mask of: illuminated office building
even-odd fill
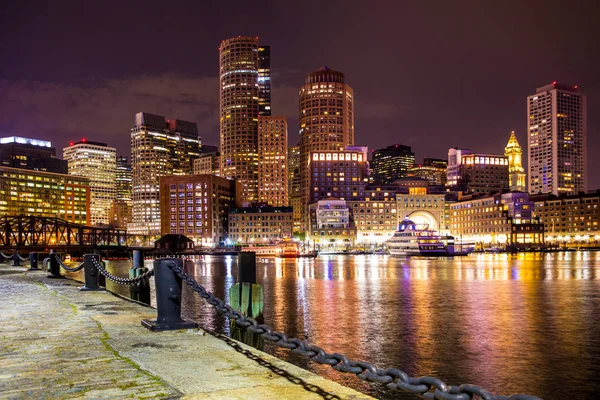
[[[323,66],[318,70],[310,73],[306,78],[305,83],[300,89],[299,94],[300,156],[301,164],[300,169],[303,204],[303,215],[306,215],[306,205],[308,204],[311,191],[308,190],[309,184],[308,165],[311,152],[318,151],[342,151],[348,146],[354,144],[354,100],[353,89],[347,84],[343,73],[335,71]]]
[[[314,151],[310,153],[310,161],[308,166],[308,170],[310,178],[309,183],[309,204],[324,199],[332,197],[342,200],[357,200],[364,199],[365,195],[365,189],[368,183],[368,171],[367,148],[363,146],[349,146],[346,150],[340,151]]]
[[[241,183],[213,175],[184,175],[180,176],[160,176],[160,210],[163,216],[161,226],[161,234],[182,234],[193,240],[196,244],[209,247],[223,245],[228,236],[228,216],[230,209],[238,207],[241,203]]]
[[[109,224],[109,212],[112,202],[117,198],[117,172],[116,149],[108,146],[104,143],[89,141],[83,139],[78,142],[71,142],[71,144],[63,149],[63,157],[68,163],[68,170],[69,174],[88,178],[90,183],[90,221],[93,226]]]
[[[488,193],[499,192],[509,188],[509,172],[508,157],[503,155],[485,154],[469,154],[462,156],[460,171],[460,178],[458,182],[458,187],[464,188],[466,192],[473,193]]]
[[[460,182],[461,177],[460,172],[460,168],[462,160],[462,156],[465,155],[472,154],[472,150],[468,149],[450,148],[448,152],[447,175],[447,180],[446,185],[449,187],[454,188],[458,186]]]
[[[264,116],[271,116],[271,72],[270,68],[271,64],[270,51],[270,46],[260,46],[258,49],[258,78],[259,100],[259,115]]]
[[[68,174],[68,166],[67,161],[56,158],[56,152],[49,141],[14,136],[0,138],[0,165],[13,168],[28,169],[59,173],[64,174]]]
[[[19,216],[17,215],[55,217],[79,224],[90,225],[90,179],[83,177],[26,169],[22,169],[0,166],[0,215]]]
[[[574,194],[587,191],[587,122],[586,97],[579,93],[577,86],[567,86],[555,82],[537,89],[535,94],[528,96],[527,102],[528,118],[528,188],[531,193]]]
[[[117,169],[116,182],[117,188],[116,199],[113,201],[109,210],[109,224],[114,227],[121,228],[126,228],[129,222],[131,222],[132,196],[132,169],[127,157],[125,156],[117,156]]]
[[[293,230],[292,215],[293,213],[291,207],[278,207],[265,206],[261,207],[244,207],[231,210],[229,214],[229,239],[235,243],[260,243],[264,244],[272,242],[278,242],[292,237]]]
[[[196,175],[210,174],[219,176],[220,172],[220,156],[215,153],[202,153],[200,157],[194,160],[193,169],[193,174]]]
[[[243,186],[243,196],[245,201],[254,202],[258,200],[258,117],[260,113],[258,70],[259,66],[258,45],[258,37],[237,37],[223,40],[219,49],[220,71],[220,122],[221,176],[240,181]]]
[[[415,161],[415,156],[410,146],[395,144],[382,149],[375,150],[372,155],[371,172],[372,183],[379,185],[388,185],[405,175],[410,169],[414,167]]]
[[[131,144],[133,181],[132,198],[132,222],[128,224],[128,233],[138,235],[161,235],[161,222],[159,190],[159,178],[163,176],[193,174],[193,161],[200,156],[200,141],[195,123],[178,120],[166,120],[163,116],[140,112],[135,115],[134,126],[131,130]]]
[[[258,199],[259,203],[266,204],[270,206],[280,207],[289,205],[287,161],[288,141],[287,121],[285,117],[264,116],[260,116],[258,128],[258,156],[259,161],[258,170]]]

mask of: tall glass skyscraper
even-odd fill
[[[530,193],[574,194],[587,191],[587,130],[586,97],[579,92],[577,86],[568,86],[555,82],[537,89],[535,94],[528,96],[527,102],[528,118],[528,188]]]
[[[260,46],[258,49],[258,76],[259,98],[259,114],[263,116],[271,116],[271,73],[270,71],[271,67],[270,46]]]
[[[372,157],[371,173],[371,177],[376,185],[388,185],[407,174],[410,169],[414,167],[415,161],[415,155],[410,146],[395,144],[382,149],[375,150]]]

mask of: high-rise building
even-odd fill
[[[318,151],[342,151],[348,146],[354,144],[354,97],[353,90],[345,81],[345,77],[343,73],[324,67],[307,75],[305,83],[299,90],[300,158],[301,163],[300,167],[301,185],[303,202],[302,206],[303,218],[306,221],[308,199],[310,194],[309,187],[308,165],[311,152]]]
[[[133,186],[132,191],[132,220],[128,227],[129,234],[138,235],[161,235],[161,219],[159,197],[159,180],[160,176],[192,174],[193,160],[199,156],[200,150],[200,141],[195,123],[177,120],[167,120],[162,116],[141,112],[136,114],[133,128],[131,129],[132,179]]]
[[[531,193],[574,194],[587,191],[587,124],[586,97],[579,92],[577,86],[567,86],[555,82],[537,89],[535,94],[528,96],[527,106],[528,112],[528,188]]]
[[[512,132],[505,150],[505,156],[508,157],[509,177],[509,186],[511,191],[526,191],[526,175],[522,166],[522,150],[516,138],[514,130]]]
[[[83,139],[78,142],[71,142],[69,146],[63,148],[63,157],[68,163],[68,170],[69,174],[88,178],[90,183],[90,221],[93,226],[110,224],[109,217],[109,212],[112,202],[116,199],[117,193],[117,172],[116,149],[104,143],[89,141]]]
[[[79,224],[90,225],[90,180],[87,178],[64,174],[54,173],[30,169],[13,168],[0,166],[0,215],[17,215],[55,217]]]
[[[365,195],[365,189],[368,184],[368,171],[367,148],[362,146],[350,146],[342,151],[314,151],[310,153],[310,159],[308,170],[310,178],[309,183],[310,194],[308,204],[332,197],[343,200],[357,200],[364,199]]]
[[[258,174],[258,202],[277,207],[288,206],[289,202],[288,189],[287,155],[288,147],[288,140],[287,121],[285,117],[265,116],[260,116],[258,130],[258,153],[259,157]]]
[[[49,141],[14,136],[0,138],[0,165],[15,168],[37,170],[64,174],[68,174],[68,168],[67,161],[56,158],[56,152]]]
[[[371,172],[372,182],[377,185],[388,185],[405,175],[410,169],[414,167],[415,161],[415,155],[412,151],[410,146],[395,144],[382,149],[375,150],[372,157]]]
[[[223,40],[219,49],[220,65],[220,120],[221,176],[226,178],[239,180],[243,186],[243,197],[245,201],[253,202],[258,200],[258,129],[259,103],[258,64],[258,37],[237,37]]]
[[[446,167],[441,167],[421,165],[417,165],[407,171],[406,176],[409,177],[419,177],[427,180],[430,185],[442,186],[446,184]]]
[[[270,52],[270,46],[260,46],[258,49],[258,78],[259,100],[259,115],[270,116],[271,114],[271,76],[270,67],[271,63]]]
[[[294,232],[298,232],[302,231],[303,201],[301,189],[300,164],[300,146],[293,146],[288,149],[288,182],[289,204],[293,210],[293,228]]]
[[[132,199],[132,170],[131,163],[128,162],[128,156],[117,156],[116,163],[116,185],[117,189],[116,194],[116,199],[124,201],[131,203]]]
[[[460,173],[460,168],[462,160],[462,156],[465,155],[472,154],[472,150],[468,149],[450,148],[448,152],[447,173],[447,180],[446,185],[449,187],[458,187],[461,176]]]
[[[460,178],[458,181],[457,187],[461,188],[467,192],[474,193],[490,193],[499,192],[509,188],[509,174],[508,157],[502,155],[486,154],[469,154],[462,156],[460,168]]]
[[[164,216],[162,220],[161,234],[184,234],[199,245],[212,247],[221,244],[228,238],[228,214],[230,209],[238,207],[241,203],[240,198],[241,184],[235,181],[212,175],[184,175],[180,176],[161,176],[160,181],[160,210]]]
[[[429,157],[424,157],[423,160],[423,166],[431,166],[441,168],[447,168],[448,164],[448,160],[446,159],[433,158]]]

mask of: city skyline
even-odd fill
[[[504,148],[506,133],[514,130],[521,145],[527,143],[526,97],[551,81],[578,86],[588,99],[588,150],[591,154],[600,147],[599,78],[600,59],[588,37],[598,36],[590,3],[582,2],[568,9],[571,17],[560,21],[563,30],[553,30],[556,18],[536,19],[536,30],[530,24],[538,12],[549,17],[567,10],[557,2],[532,3],[515,8],[468,3],[469,15],[441,3],[436,9],[380,3],[379,12],[336,3],[325,5],[326,9],[344,6],[345,14],[326,24],[322,16],[314,16],[318,28],[308,34],[291,28],[307,13],[292,5],[285,9],[275,3],[266,14],[248,9],[248,15],[234,15],[222,28],[213,23],[223,12],[209,8],[207,13],[187,16],[184,8],[171,8],[167,14],[202,20],[204,25],[155,33],[145,28],[134,34],[130,28],[116,29],[121,18],[130,18],[136,7],[124,4],[122,15],[107,20],[92,7],[66,3],[31,12],[11,3],[0,45],[13,59],[1,66],[0,95],[0,128],[4,136],[16,135],[50,140],[59,148],[78,136],[108,142],[122,154],[129,153],[127,132],[133,113],[144,111],[197,122],[203,143],[219,144],[217,47],[222,39],[239,35],[258,36],[261,43],[269,43],[272,75],[273,114],[288,117],[290,147],[298,141],[298,92],[307,74],[324,64],[344,73],[356,92],[356,144],[367,145],[371,151],[397,142],[412,147],[418,162],[424,157],[444,157],[449,147],[466,147],[482,153],[498,153]],[[176,52],[193,42],[196,46],[185,63],[172,64],[167,56],[142,67],[133,59],[151,46],[167,46]],[[588,164],[588,189],[600,188],[600,177],[593,173],[600,168],[600,160],[590,157]],[[146,11],[150,16],[166,10],[148,6]],[[382,69],[394,74],[394,80],[383,78]],[[326,36],[337,42],[334,47],[321,38]],[[475,29],[486,21],[486,31]],[[390,23],[393,16],[405,24]],[[69,28],[83,34],[71,36]],[[46,63],[33,62],[43,56]],[[531,62],[544,57],[545,63]],[[134,41],[140,48],[132,50]]]

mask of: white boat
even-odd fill
[[[435,230],[428,229],[428,225],[419,228],[413,221],[406,219],[400,223],[398,230],[387,242],[390,255],[395,256],[451,256],[455,255],[454,237],[447,235],[438,235]]]

